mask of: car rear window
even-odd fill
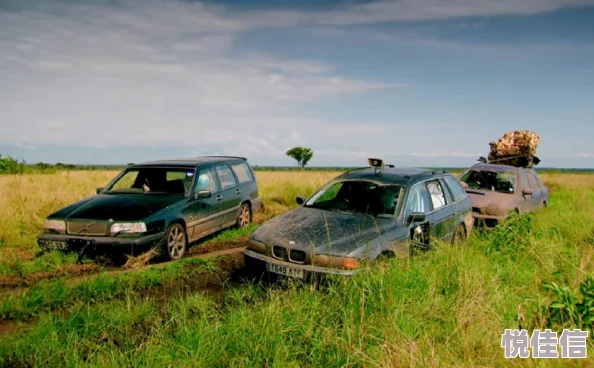
[[[458,201],[462,199],[466,196],[466,194],[464,190],[457,180],[451,177],[445,177],[444,179],[454,198],[454,201]]]
[[[240,183],[248,182],[253,180],[253,177],[251,172],[247,165],[244,163],[238,163],[240,164],[235,164],[231,165],[232,170],[234,171]]]

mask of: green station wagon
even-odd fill
[[[61,209],[49,215],[44,224],[44,232],[38,236],[38,245],[44,249],[56,249],[79,252],[79,261],[84,254],[100,254],[109,253],[137,255],[155,246],[170,260],[181,259],[189,244],[217,231],[234,226],[245,227],[251,223],[253,213],[262,206],[254,173],[245,157],[206,156],[186,160],[156,161],[133,165],[125,169],[104,188],[97,188],[97,194]]]

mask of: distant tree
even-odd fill
[[[300,147],[293,147],[286,152],[286,155],[296,160],[298,167],[303,168],[305,167],[313,156],[314,152],[310,148]]]
[[[127,166],[132,166],[135,164],[133,163],[127,163]]]

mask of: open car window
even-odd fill
[[[137,194],[141,193],[158,194],[185,195],[189,193],[194,175],[194,169],[160,168],[150,167],[152,168],[143,168],[129,169],[111,185],[107,188],[106,193],[110,194]]]
[[[368,215],[375,217],[390,217],[395,215],[396,210],[402,188],[400,185],[380,184],[368,181],[350,181],[335,182],[326,186],[316,193],[305,205],[305,207],[316,208],[332,211],[340,211],[356,213]]]
[[[468,184],[468,188],[514,194],[516,190],[516,172],[500,172],[484,170],[470,170],[459,180]]]

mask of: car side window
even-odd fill
[[[528,180],[530,188],[534,189],[538,189],[539,187],[538,183],[536,179],[532,173],[530,172],[527,173],[528,179]]]
[[[236,180],[230,168],[226,165],[219,165],[215,166],[215,170],[219,179],[220,185],[221,183],[222,190],[226,190],[234,187],[237,185]]]
[[[406,210],[405,214],[407,218],[411,213],[415,212],[428,213],[431,211],[430,202],[430,197],[426,187],[422,184],[418,184],[411,188],[409,193],[406,205]]]
[[[438,180],[427,181],[426,185],[431,197],[431,200],[433,205],[433,209],[436,210],[446,205],[446,201],[443,189],[441,185]]]
[[[198,178],[197,187],[196,191],[208,190],[214,193],[218,191],[217,184],[213,172],[211,168],[207,168],[205,169],[200,169]]]
[[[248,182],[253,180],[254,179],[250,170],[246,164],[244,163],[238,163],[240,164],[235,164],[231,165],[231,167],[233,171],[236,175],[240,183]]]
[[[444,180],[446,184],[452,193],[455,202],[463,199],[466,195],[466,193],[462,186],[454,178],[450,177],[445,177]]]
[[[455,202],[450,191],[445,183],[443,178],[440,178],[439,181],[440,185],[445,196],[446,203],[449,204]]]
[[[538,185],[538,187],[542,188],[546,187],[545,186],[537,172],[536,173],[533,169],[532,173],[534,177],[535,178]]]

